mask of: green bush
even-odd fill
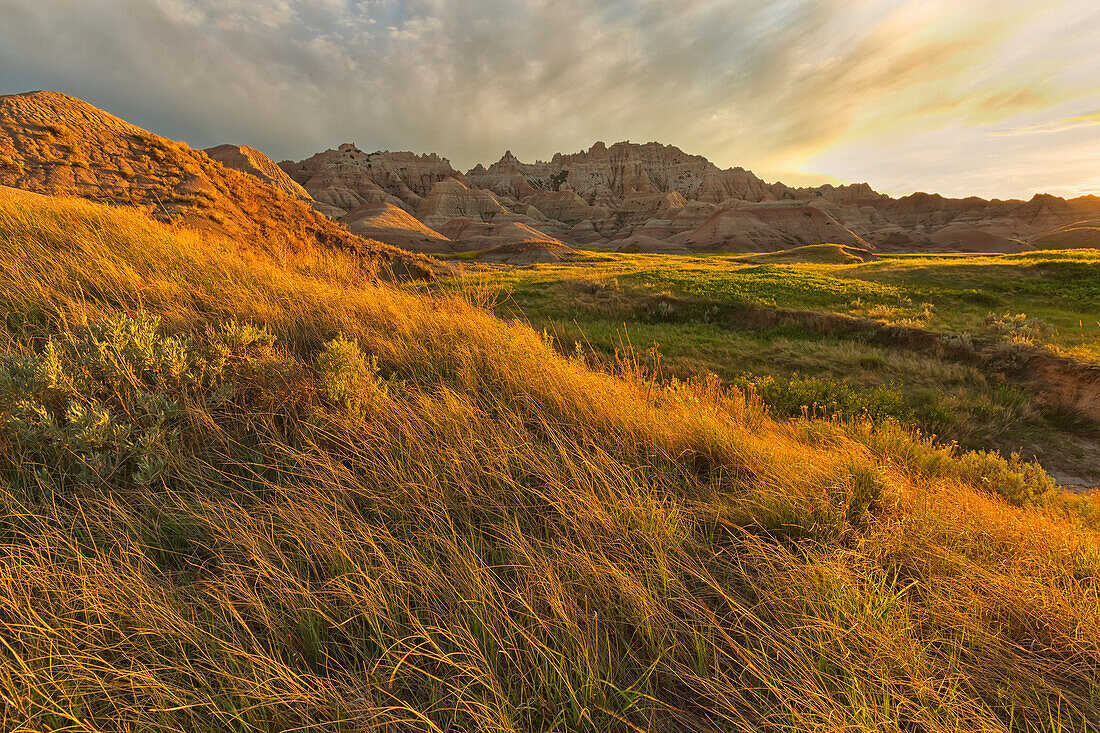
[[[379,379],[376,356],[366,357],[356,340],[349,340],[341,335],[326,344],[316,363],[322,391],[330,401],[340,406],[350,415],[361,415],[364,409],[384,397],[386,389]]]
[[[998,496],[1015,506],[1043,506],[1061,497],[1054,481],[1037,462],[1023,460],[1018,452],[1006,458],[996,451],[975,451],[959,454],[955,467],[956,475],[976,488]]]

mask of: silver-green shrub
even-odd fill
[[[234,398],[233,377],[246,365],[269,358],[275,337],[260,327],[232,322],[208,331],[198,343],[187,337],[161,335],[159,318],[141,313],[105,320],[50,339],[41,349],[24,353],[0,352],[0,433],[6,433],[27,458],[58,474],[86,481],[111,479],[147,484],[167,478],[173,461],[179,456],[185,403],[190,402],[209,410]]]

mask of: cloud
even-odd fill
[[[1100,126],[1100,110],[1089,113],[1077,115],[1053,121],[1019,128],[997,131],[991,134],[998,136],[1008,136],[1055,133],[1063,132],[1081,127],[1089,127]]]
[[[858,151],[905,145],[938,130],[1028,127],[1083,114],[1100,78],[1100,59],[1093,40],[1100,31],[1100,16],[1091,0],[979,2],[856,0],[682,0],[478,0],[144,0],[0,0],[0,93],[47,87],[73,93],[147,128],[202,146],[228,141],[252,144],[277,158],[298,158],[349,139],[366,148],[429,150],[450,156],[458,168],[495,160],[506,147],[527,160],[582,149],[596,140],[661,140],[707,156],[719,164],[816,174],[846,174],[852,165],[834,171],[815,168],[843,151],[856,150],[858,178],[874,180],[883,169]],[[951,162],[948,154],[934,180],[942,180]]]

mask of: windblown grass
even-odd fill
[[[837,254],[833,244],[764,255],[700,256],[579,253],[566,263],[486,273],[469,266],[463,278],[431,284],[431,288],[484,290],[489,282],[499,290],[494,309],[501,316],[522,318],[538,330],[546,329],[569,352],[577,342],[595,367],[607,364],[629,342],[659,351],[661,371],[666,377],[697,378],[712,373],[739,385],[753,384],[775,414],[799,416],[803,409],[850,417],[889,417],[972,450],[1018,452],[1041,461],[1065,484],[1100,486],[1100,424],[1090,409],[1091,399],[1065,398],[1069,392],[1036,379],[1036,369],[1024,367],[1032,353],[1043,353],[1086,363],[1100,360],[1100,326],[1092,305],[1100,275],[1099,251],[1039,252],[1022,255],[882,256],[868,263],[825,263],[822,254]],[[928,348],[928,339],[912,344],[906,340],[911,333],[934,338],[943,348]]]
[[[1036,466],[987,454],[955,454],[886,423],[771,419],[753,395],[711,381],[658,385],[627,358],[614,376],[559,355],[538,333],[457,297],[427,297],[366,281],[351,256],[329,253],[257,254],[128,212],[67,200],[8,197],[0,199],[0,298],[8,339],[0,383],[0,727],[21,730],[765,730],[1086,731],[1100,725],[1100,544],[1088,501],[1068,502]]]

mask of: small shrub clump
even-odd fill
[[[1029,316],[1025,313],[1019,313],[1015,314],[1007,313],[1002,314],[990,313],[986,318],[984,323],[992,332],[1009,341],[1020,343],[1034,343],[1039,340],[1050,331],[1050,325],[1041,319]]]
[[[332,402],[339,406],[350,415],[361,415],[366,408],[376,403],[385,396],[386,388],[379,378],[379,371],[376,356],[366,356],[355,339],[348,339],[342,335],[326,343],[317,361],[317,369],[323,394]]]
[[[1038,463],[1024,460],[1018,452],[1007,458],[994,451],[975,451],[958,454],[956,470],[958,476],[976,488],[1001,497],[1010,504],[1021,507],[1026,506],[1042,507],[1061,498],[1055,482]]]
[[[22,161],[16,160],[9,156],[5,155],[0,155],[0,170],[6,169],[10,170],[14,170],[18,173],[24,173],[25,167]]]
[[[44,126],[46,136],[61,138],[66,138],[72,135],[72,131],[66,126],[61,124],[51,123]]]
[[[263,329],[232,322],[208,331],[202,340],[158,334],[159,318],[140,313],[135,316],[121,315],[51,339],[40,350],[29,353],[0,352],[0,432],[44,467],[52,467],[56,479],[71,477],[81,482],[123,478],[145,485],[166,478],[173,459],[182,453],[181,432],[189,402],[209,411],[232,399],[238,388],[234,381],[270,360],[274,337]]]

